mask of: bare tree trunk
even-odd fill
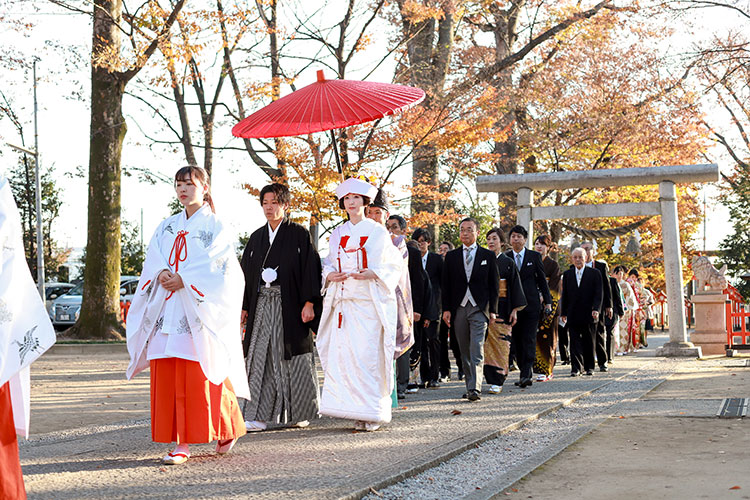
[[[454,20],[452,2],[448,1],[442,3],[443,17],[439,20],[431,18],[414,23],[407,17],[403,0],[399,0],[402,14],[403,31],[408,40],[407,45],[407,52],[409,60],[409,83],[423,89],[427,95],[422,105],[427,110],[435,109],[441,104],[446,77],[448,72],[453,45]],[[412,186],[427,186],[436,194],[439,190],[439,154],[436,148],[429,144],[415,146],[412,163]],[[437,213],[439,209],[437,199],[428,197],[420,200],[412,198],[411,207],[412,215],[421,212]],[[428,228],[434,236],[433,241],[439,241],[439,226],[432,225]]]
[[[122,100],[126,83],[120,72],[114,72],[96,60],[108,49],[120,53],[120,32],[112,21],[121,22],[122,4],[121,0],[96,0],[94,9],[92,63],[91,109],[89,173],[88,224],[83,294],[84,298],[78,322],[68,332],[71,336],[90,338],[121,339],[124,331],[120,316],[119,297],[120,262],[120,206],[121,158],[122,146],[127,129],[122,112]]]

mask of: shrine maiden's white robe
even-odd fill
[[[55,343],[56,336],[48,315],[29,270],[24,251],[20,218],[8,181],[0,175],[0,270],[0,387],[9,382],[14,422],[17,434],[28,438],[30,414],[30,364]]]
[[[205,204],[188,219],[185,211],[165,219],[157,228],[150,242],[139,284],[128,313],[127,324],[127,345],[131,360],[126,374],[129,379],[149,366],[149,360],[172,357],[198,361],[208,381],[218,385],[229,379],[237,397],[250,398],[243,356],[240,323],[244,286],[244,277],[235,253],[234,236],[212,212],[209,205]],[[182,278],[184,288],[170,293],[159,284],[157,277],[164,270],[175,272]]]
[[[333,230],[329,240],[329,255],[324,259],[322,278],[324,285],[329,272],[346,272],[355,273],[362,269],[371,269],[378,279],[360,280],[349,278],[342,282],[330,283],[324,291],[323,309],[316,344],[324,373],[324,380],[320,409],[322,415],[373,422],[386,423],[391,420],[391,396],[394,380],[393,374],[397,312],[395,289],[401,275],[403,260],[385,228],[367,218],[355,225],[348,221]]]

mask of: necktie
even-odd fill
[[[516,254],[515,258],[516,262],[517,269],[520,271],[521,269],[521,265],[522,261],[521,254]]]
[[[470,266],[473,260],[472,254],[471,252],[471,248],[466,248],[466,254],[465,263],[467,268]]]

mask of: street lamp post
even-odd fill
[[[35,187],[36,195],[35,199],[36,219],[37,259],[37,274],[38,290],[43,301],[45,300],[45,280],[44,253],[42,223],[40,166],[40,158],[38,140],[38,130],[37,115],[38,115],[37,94],[36,60],[33,61],[33,89],[34,111],[34,151],[24,147],[6,143],[10,147],[16,150],[34,157],[35,165]]]

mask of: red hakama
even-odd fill
[[[6,382],[0,389],[0,500],[11,500],[26,499],[26,495],[19,458],[18,444],[11,403],[10,384]]]
[[[152,438],[154,442],[196,444],[238,438],[246,433],[244,420],[231,384],[228,378],[222,385],[216,385],[208,381],[198,362],[177,358],[165,358],[150,360],[151,382],[151,406]]]

